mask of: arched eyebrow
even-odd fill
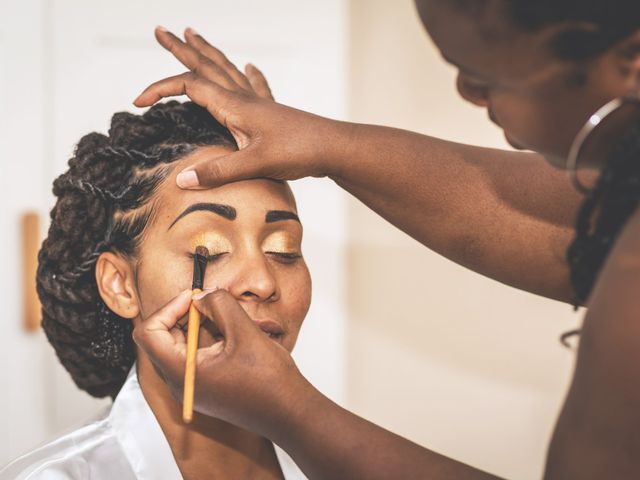
[[[212,212],[225,218],[232,221],[236,219],[237,213],[234,207],[228,205],[213,203],[196,203],[186,208],[170,225],[167,230],[171,229],[180,219],[191,213],[198,211],[207,211]]]
[[[265,219],[265,223],[271,223],[279,221],[288,220],[292,220],[296,221],[300,223],[299,217],[294,212],[288,211],[277,210],[273,210],[267,212]]]

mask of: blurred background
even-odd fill
[[[63,171],[76,143],[85,132],[106,131],[113,112],[136,109],[130,103],[145,86],[160,78],[182,72],[184,68],[154,42],[153,28],[159,24],[178,32],[191,25],[241,66],[250,60],[266,73],[277,101],[334,118],[395,126],[466,143],[507,148],[499,130],[488,121],[485,112],[464,103],[454,92],[454,70],[444,63],[423,31],[411,0],[182,0],[113,0],[106,2],[71,0],[0,0],[0,265],[3,343],[0,349],[0,466],[45,441],[84,422],[109,403],[78,392],[40,330],[28,330],[33,298],[26,274],[34,255],[32,247],[46,233],[52,180]],[[385,222],[327,180],[304,180],[293,184],[305,230],[304,250],[314,281],[314,300],[294,356],[309,379],[335,401],[363,416],[422,445],[495,474],[514,479],[540,478],[547,444],[573,368],[574,352],[561,346],[557,337],[580,322],[569,306],[527,294],[471,273],[431,252]],[[24,215],[32,213],[40,219],[39,231],[23,231]]]

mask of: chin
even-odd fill
[[[524,144],[513,138],[508,132],[504,131],[504,136],[508,144],[515,149],[520,151],[529,150],[531,150],[524,145]]]

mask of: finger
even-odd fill
[[[200,312],[214,322],[222,334],[225,338],[225,342],[231,349],[239,338],[247,339],[254,335],[262,335],[260,330],[257,326],[248,316],[244,310],[231,294],[227,290],[219,289],[214,291],[205,293],[203,297],[194,296],[194,304]]]
[[[191,290],[185,290],[152,315],[142,321],[133,331],[133,338],[136,344],[144,350],[154,363],[159,365],[162,370],[176,371],[176,367],[184,362],[180,353],[185,347],[177,343],[171,331],[178,321],[182,317],[188,312],[191,301]]]
[[[155,82],[148,86],[143,91],[134,101],[134,105],[141,107],[151,106],[163,98],[187,94],[188,83],[195,83],[194,73],[190,72],[186,72],[181,74],[165,78]]]
[[[261,71],[256,67],[250,63],[245,66],[245,72],[253,90],[260,96],[263,98],[274,100],[271,90],[265,77]]]
[[[233,90],[238,89],[238,85],[226,71],[214,62],[210,61],[207,57],[200,54],[196,49],[184,42],[174,34],[159,26],[155,31],[155,35],[158,42],[186,67],[193,72],[207,79],[218,83],[228,89]]]
[[[255,178],[270,178],[284,180],[266,171],[264,166],[259,160],[261,156],[255,153],[255,147],[250,146],[225,156],[219,157],[219,151],[211,147],[201,147],[189,157],[198,162],[190,166],[178,174],[176,178],[177,185],[184,189],[200,189],[217,187],[232,182]]]
[[[151,106],[163,98],[182,95],[186,95],[195,103],[205,108],[215,117],[217,121],[223,125],[227,125],[226,113],[227,111],[226,106],[232,98],[232,92],[215,83],[202,78],[191,72],[186,72],[182,74],[166,78],[154,83],[145,89],[134,101],[134,105],[141,107]]]
[[[251,84],[245,75],[218,49],[210,44],[199,34],[191,28],[185,29],[185,39],[188,45],[195,49],[201,55],[205,57],[222,69],[228,75],[241,87],[248,91],[252,90]]]

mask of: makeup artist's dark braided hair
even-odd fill
[[[576,224],[576,232],[574,240],[567,252],[567,257],[571,270],[571,280],[574,292],[574,306],[585,302],[589,296],[599,273],[619,233],[640,202],[640,122],[637,122],[619,143],[611,158],[604,168],[595,187],[586,198],[581,206]]]
[[[51,212],[51,226],[38,256],[37,289],[42,305],[43,327],[61,362],[69,372],[78,387],[97,397],[117,395],[135,358],[135,350],[131,336],[132,322],[116,315],[107,308],[98,293],[95,278],[96,261],[102,252],[111,251],[135,257],[140,236],[152,214],[152,194],[171,170],[171,163],[201,145],[225,145],[235,147],[234,137],[204,109],[190,102],[182,103],[171,101],[152,107],[142,115],[120,112],[113,116],[108,136],[93,132],[83,137],[78,144],[68,170],[54,181],[53,188],[57,201]]]

